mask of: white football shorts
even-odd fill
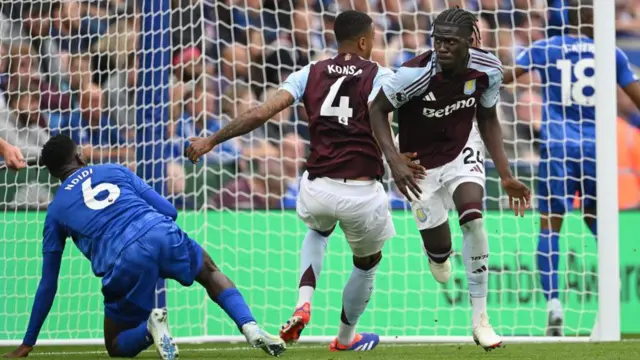
[[[474,125],[467,142],[461,153],[452,161],[440,167],[427,170],[427,177],[417,182],[422,191],[420,199],[410,202],[413,215],[419,230],[435,228],[448,220],[448,211],[454,207],[453,200],[453,193],[460,184],[470,182],[476,183],[485,188],[484,145]]]
[[[364,257],[372,255],[382,250],[384,243],[395,235],[395,230],[390,212],[388,197],[381,183],[374,180],[364,181],[331,179],[326,177],[309,180],[307,171],[301,179],[300,190],[297,201],[297,214],[305,223],[309,229],[320,231],[330,231],[337,223],[344,233],[354,255],[358,257]]]

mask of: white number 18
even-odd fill
[[[330,117],[337,117],[340,124],[347,126],[349,120],[353,115],[353,109],[349,107],[349,96],[341,96],[340,98],[339,107],[334,107],[332,106],[338,91],[344,80],[346,76],[342,76],[331,86],[328,94],[321,106],[320,115]]]
[[[575,104],[583,106],[595,106],[595,95],[587,96],[584,95],[584,87],[591,87],[595,89],[595,77],[586,74],[587,69],[592,69],[591,72],[595,67],[595,59],[581,59],[572,67],[572,62],[569,60],[557,60],[556,67],[560,70],[561,74],[562,104],[567,107]],[[572,80],[572,74],[576,79],[575,83]]]

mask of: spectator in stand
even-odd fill
[[[59,129],[53,129],[56,134],[63,133],[71,138],[78,144],[82,146],[83,155],[91,161],[96,163],[105,162],[117,162],[133,167],[135,158],[135,149],[126,143],[126,136],[118,126],[110,122],[104,105],[102,89],[91,82],[79,95],[79,107],[69,113],[61,115]]]
[[[184,157],[185,144],[190,137],[199,136],[207,136],[218,131],[221,127],[220,120],[214,117],[215,111],[215,99],[207,90],[203,78],[192,87],[194,88],[185,90],[184,112],[181,117],[172,126],[174,136],[171,143],[173,156],[178,159]],[[213,151],[207,154],[204,158],[207,163],[212,164],[222,164],[222,165],[234,163],[238,160],[241,152],[238,142],[229,142],[219,146]]]
[[[403,14],[401,18],[402,31],[400,36],[397,41],[399,42],[399,52],[392,62],[392,68],[398,68],[405,62],[420,54],[426,50],[426,45],[427,41],[425,32],[418,30],[427,28],[426,18],[420,17],[422,21],[420,24],[417,23],[418,19],[415,15]]]
[[[228,182],[221,190],[210,199],[210,203],[213,208],[219,209],[240,210],[244,209],[251,210],[275,210],[283,208],[283,198],[287,190],[282,181],[282,160],[279,153],[275,148],[266,145],[260,149],[255,149],[255,157],[257,164],[250,175],[240,174],[234,179]]]
[[[43,113],[40,109],[40,92],[37,84],[31,84],[27,82],[17,83],[11,83],[6,93],[8,109],[0,109],[0,137],[17,146],[27,158],[34,158],[38,156],[42,147],[50,137],[46,119]]]
[[[136,93],[138,74],[138,56],[140,33],[137,31],[133,16],[127,20],[120,21],[110,27],[105,37],[98,42],[94,49],[96,53],[109,59],[110,66],[113,70],[104,85],[107,111],[111,122],[126,130],[128,138],[135,139],[136,117],[137,112],[136,105]]]
[[[19,45],[11,48],[6,66],[7,66],[8,75],[2,83],[2,87],[6,89],[21,83],[28,83],[28,86],[34,86],[39,88],[41,102],[40,107],[41,110],[59,111],[70,111],[72,104],[71,98],[68,93],[62,92],[52,84],[46,81],[46,79],[38,69],[39,58],[31,46],[27,45]]]

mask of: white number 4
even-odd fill
[[[322,116],[333,117],[337,117],[340,124],[347,126],[349,120],[353,115],[353,109],[349,107],[349,96],[340,96],[339,107],[333,107],[332,105],[339,89],[346,76],[341,76],[330,88],[330,90],[327,96],[323,102],[321,107],[320,114]]]
[[[82,183],[82,190],[84,201],[86,205],[89,209],[96,210],[100,210],[105,208],[113,204],[116,199],[120,196],[121,190],[117,185],[109,183],[104,183],[100,184],[94,188],[92,187],[91,178],[90,177]],[[102,200],[97,200],[96,196],[103,191],[108,191],[107,197]]]

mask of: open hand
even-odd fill
[[[416,181],[416,173],[426,174],[426,172],[422,166],[415,164],[412,160],[414,154],[403,154],[398,156],[393,160],[389,162],[389,166],[396,185],[399,191],[410,201],[412,201],[411,193],[416,200],[419,199],[422,192]]]
[[[214,145],[210,138],[206,137],[191,137],[189,139],[190,143],[189,147],[185,150],[185,154],[192,163],[197,163],[200,157],[205,154],[209,152],[213,149]]]
[[[414,161],[417,157],[417,153],[412,153],[406,152],[408,153],[402,153],[402,154],[408,161],[407,165],[408,165],[411,170],[413,171],[414,177],[416,179],[424,179],[426,176],[426,170],[420,165],[414,162]]]
[[[530,190],[526,185],[512,177],[501,180],[502,186],[509,197],[509,203],[511,208],[516,216],[523,216],[526,209],[530,207],[530,202],[531,194]]]
[[[20,149],[10,144],[6,143],[3,149],[1,154],[4,159],[5,163],[8,168],[16,171],[25,168],[26,164],[23,156]]]
[[[2,358],[23,358],[28,356],[29,354],[33,349],[33,347],[31,346],[25,345],[23,344],[19,346],[16,349],[9,353],[4,354]]]

